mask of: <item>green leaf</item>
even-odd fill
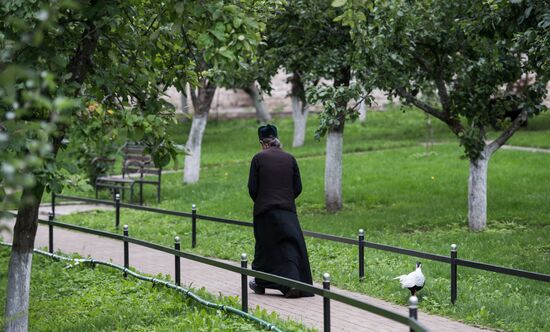
[[[226,58],[230,60],[233,60],[235,57],[233,53],[229,50],[224,47],[219,49],[219,53]]]
[[[347,2],[347,0],[334,0],[331,4],[332,7],[340,7],[344,6]]]
[[[145,133],[143,128],[139,127],[135,127],[129,134],[133,141],[139,141],[143,139]]]
[[[233,26],[236,28],[238,28],[242,25],[243,21],[240,17],[236,16],[233,19]]]

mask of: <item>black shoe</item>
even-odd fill
[[[249,281],[249,287],[255,292],[253,293],[260,294],[265,294],[265,288],[257,285],[255,281]]]
[[[284,297],[287,298],[297,298],[301,297],[301,291],[297,289],[293,288],[290,288],[289,290],[284,293]]]

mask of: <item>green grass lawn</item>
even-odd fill
[[[550,154],[503,150],[498,151],[489,162],[488,195],[488,231],[473,234],[467,230],[467,191],[468,161],[462,158],[462,149],[449,130],[433,120],[436,143],[428,152],[422,145],[426,136],[425,117],[417,111],[393,111],[369,113],[366,124],[353,123],[346,127],[344,142],[344,209],[336,214],[328,214],[324,208],[323,180],[324,168],[324,142],[313,141],[315,119],[310,117],[308,137],[304,148],[285,148],[296,156],[301,169],[304,191],[297,201],[299,218],[304,229],[356,238],[359,227],[365,229],[366,240],[439,254],[448,255],[452,242],[459,245],[459,257],[484,262],[550,274],[550,187],[547,180],[550,176]],[[420,310],[447,316],[470,323],[513,331],[538,331],[547,329],[550,324],[550,289],[549,284],[459,267],[458,301],[454,306],[450,304],[449,265],[423,260],[427,284],[420,294]],[[250,159],[259,148],[256,137],[256,125],[252,119],[208,123],[203,146],[203,165],[200,183],[193,185],[183,185],[181,172],[163,176],[162,208],[189,212],[193,203],[197,204],[199,213],[233,219],[251,220],[252,203],[247,193],[246,184]],[[392,277],[412,271],[416,258],[366,249],[366,280],[361,283],[357,280],[356,248],[321,240],[307,239],[314,278],[319,281],[323,272],[330,272],[334,285],[385,299],[405,305],[408,295]],[[190,220],[142,212],[123,210],[121,223],[129,225],[132,236],[172,245],[174,236],[181,236],[184,249],[210,256],[238,260],[242,252],[253,255],[253,236],[250,228],[198,221],[198,248],[190,249]],[[519,145],[550,148],[550,114],[544,114],[514,136]],[[64,221],[114,232],[114,212],[95,212],[63,217]],[[291,145],[292,123],[289,118],[275,119],[283,144]],[[178,141],[185,142],[188,127],[171,129]],[[146,201],[155,206],[154,189],[146,187]],[[67,194],[90,195],[68,191]]]
[[[152,283],[132,278],[124,279],[120,271],[101,266],[93,269],[79,265],[69,268],[68,262],[61,262],[36,254],[33,259],[29,321],[29,331],[206,331],[257,331],[262,330],[261,326],[237,316],[203,306],[180,293],[158,285],[151,287]],[[307,331],[304,326],[289,321],[283,322],[274,315],[269,315],[257,309],[254,314],[282,329],[292,331]],[[5,298],[9,257],[9,248],[2,246],[0,250],[0,298]],[[204,299],[218,303],[241,308],[237,298],[216,298],[202,289],[194,292]],[[0,311],[4,312],[5,301],[0,301]],[[0,326],[4,325],[1,316]]]

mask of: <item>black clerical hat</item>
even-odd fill
[[[258,130],[258,136],[260,140],[271,137],[275,138],[279,137],[277,135],[277,130],[276,126],[268,124],[269,125],[259,127]]]

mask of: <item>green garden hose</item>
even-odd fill
[[[178,291],[191,298],[202,305],[237,315],[260,325],[268,330],[273,331],[282,332],[282,330],[268,322],[248,313],[230,306],[222,305],[205,300],[190,290],[180,286],[176,285],[165,280],[149,277],[139,274],[124,267],[108,262],[91,259],[77,259],[54,254],[37,249],[34,249],[34,252],[55,259],[69,261],[79,263],[87,263],[91,265],[102,265],[117,269],[138,279],[151,282],[155,284],[161,284],[167,287]],[[11,243],[0,242],[1,245],[11,247]]]

